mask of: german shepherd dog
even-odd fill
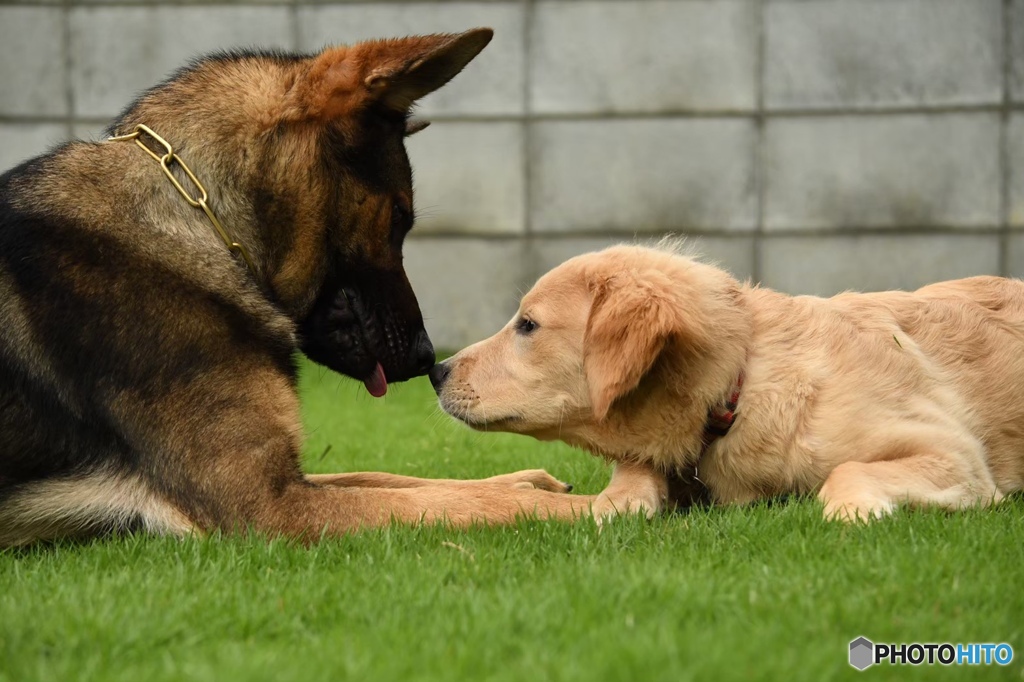
[[[365,42],[304,56],[267,53],[225,53],[197,61],[129,106],[101,143],[72,142],[0,176],[0,547],[125,529],[174,534],[242,530],[309,539],[396,521],[503,522],[523,512],[570,517],[586,506],[544,471],[526,471],[478,481],[436,481],[373,473],[304,476],[299,468],[301,432],[294,352],[364,382],[371,395],[384,395],[389,384],[427,373],[435,356],[402,264],[402,243],[413,224],[411,170],[402,139],[425,125],[408,116],[413,102],[449,81],[490,42],[489,28],[462,33]]]

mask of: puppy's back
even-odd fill
[[[952,379],[958,392],[966,399],[976,424],[975,435],[985,444],[990,466],[1001,489],[1018,489],[1024,485],[1024,453],[1020,450],[1024,439],[1024,281],[987,275],[933,284],[922,288],[892,306],[892,312],[901,329],[915,341],[928,358],[940,365]]]

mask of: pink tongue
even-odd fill
[[[374,397],[378,398],[385,395],[388,387],[383,368],[379,362],[378,362],[371,377],[365,380],[364,384],[368,392]]]

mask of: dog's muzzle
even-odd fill
[[[339,286],[320,296],[307,317],[301,324],[302,350],[312,360],[363,382],[371,394],[378,397],[386,392],[388,383],[403,381],[427,373],[435,363],[434,349],[418,315],[415,320],[404,321],[383,302],[369,301],[354,286]]]

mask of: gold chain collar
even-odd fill
[[[185,162],[174,151],[170,144],[146,125],[138,124],[133,132],[124,135],[108,137],[108,142],[117,142],[134,140],[138,146],[148,153],[154,160],[158,161],[164,173],[185,200],[192,206],[202,209],[231,253],[242,258],[250,271],[255,275],[256,271],[249,254],[243,245],[232,238],[217,218],[208,204],[208,192]],[[192,197],[170,170],[174,162],[180,167],[199,192],[198,198]],[[144,133],[155,140],[166,150],[162,157],[152,151],[139,137]]]

